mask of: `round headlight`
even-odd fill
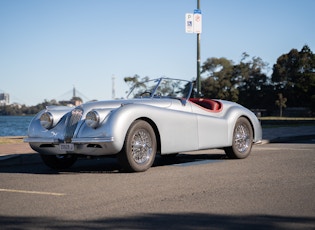
[[[91,111],[87,113],[85,121],[88,126],[92,128],[97,128],[99,125],[100,121],[100,117],[97,111]]]
[[[46,129],[50,129],[53,125],[53,117],[51,113],[50,112],[46,112],[42,114],[40,118],[40,123],[42,126],[43,127]]]

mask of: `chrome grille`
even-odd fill
[[[65,142],[71,142],[71,140],[73,136],[76,129],[77,125],[80,120],[82,116],[83,111],[80,109],[73,109],[71,113],[67,120],[66,128],[65,133]]]

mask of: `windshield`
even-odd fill
[[[151,80],[146,82],[138,83],[134,86],[128,96],[128,98],[178,98],[182,99],[184,98],[188,99],[191,93],[192,89],[192,84],[190,81],[175,79],[164,78],[160,78],[160,79]]]

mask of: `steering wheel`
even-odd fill
[[[151,96],[151,92],[149,91],[145,91],[139,95],[141,96],[141,97],[146,94],[149,94],[147,95]]]

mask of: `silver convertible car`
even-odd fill
[[[180,152],[217,148],[223,149],[228,157],[236,159],[246,158],[250,154],[253,143],[258,142],[262,139],[262,130],[258,119],[252,112],[238,104],[227,101],[202,98],[191,98],[193,82],[177,79],[161,78],[136,84],[130,92],[126,99],[88,102],[74,108],[62,106],[49,106],[34,117],[29,125],[28,134],[24,141],[29,143],[32,149],[38,152],[46,165],[55,169],[64,169],[72,166],[79,156],[94,156],[117,155],[122,170],[138,172],[147,170],[151,167],[157,154],[166,155],[175,155]]]

